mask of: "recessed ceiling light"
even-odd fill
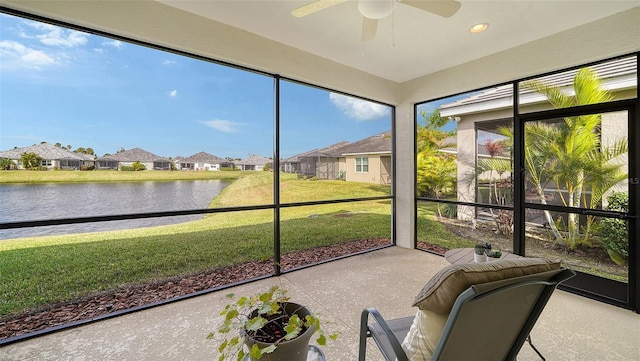
[[[489,25],[488,23],[480,23],[471,27],[469,30],[472,33],[479,33],[484,31],[488,29]]]

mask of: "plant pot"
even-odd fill
[[[485,254],[479,255],[474,253],[474,262],[479,263],[488,261],[487,260],[487,255]]]
[[[250,358],[253,361],[306,361],[309,348],[309,343],[311,336],[315,333],[315,328],[313,325],[297,337],[291,340],[280,342],[277,347],[272,353],[264,354],[261,358],[257,359]],[[296,314],[303,320],[307,315],[311,315],[311,311],[307,308],[295,303],[289,302],[283,305],[286,314]],[[256,343],[261,349],[269,346],[272,344],[254,340],[249,336],[245,334],[245,342],[250,349]]]

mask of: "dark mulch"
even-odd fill
[[[419,241],[420,242],[417,242],[416,248],[421,250],[428,251],[435,254],[442,255],[444,256],[445,252],[449,249],[444,247],[443,247]]]
[[[264,260],[229,266],[191,275],[146,284],[132,285],[111,291],[98,293],[76,300],[55,305],[36,311],[3,318],[0,323],[0,340],[18,336],[82,320],[86,320],[118,311],[151,304],[242,281],[268,275],[273,273],[273,262],[269,260]],[[281,264],[282,270],[289,270],[331,259],[380,247],[391,244],[389,239],[369,239],[342,243],[334,245],[289,253],[282,256]]]

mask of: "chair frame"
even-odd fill
[[[437,345],[430,360],[434,361],[443,359],[452,333],[455,329],[458,318],[466,307],[473,303],[498,294],[521,287],[538,285],[543,287],[536,301],[528,310],[528,315],[524,324],[521,328],[511,345],[505,360],[514,360],[525,342],[552,294],[560,283],[575,276],[575,271],[568,269],[562,268],[558,270],[508,279],[469,287],[458,296],[449,315]],[[413,317],[386,321],[376,308],[367,308],[362,311],[360,324],[359,361],[366,361],[366,352],[367,338],[372,337],[387,361],[409,361],[401,345],[403,339],[411,325]],[[369,325],[369,316],[373,317],[375,324]],[[376,332],[371,332],[374,327]]]

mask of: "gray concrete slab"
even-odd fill
[[[206,339],[207,334],[219,323],[219,313],[226,301],[224,296],[228,293],[251,294],[262,290],[273,284],[279,284],[288,289],[292,300],[305,304],[321,316],[328,331],[341,333],[338,340],[322,347],[329,361],[352,361],[357,359],[359,316],[364,307],[377,307],[386,319],[415,314],[411,304],[415,295],[435,272],[448,264],[445,259],[420,251],[393,247],[333,262],[218,292],[47,335],[0,348],[0,360],[216,360],[216,342]],[[557,290],[532,333],[534,343],[549,360],[640,360],[640,315]],[[537,356],[525,343],[518,360],[539,360]],[[373,345],[369,345],[367,360],[378,361],[383,360]]]

